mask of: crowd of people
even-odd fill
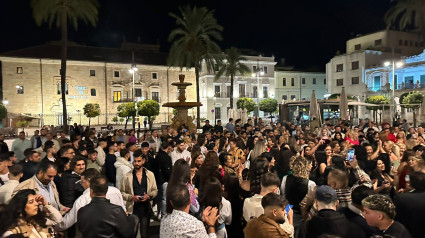
[[[96,131],[93,127],[84,129],[78,125],[72,126],[69,136],[62,132],[58,134],[53,127],[43,127],[28,140],[22,131],[9,149],[0,134],[0,237],[135,237],[138,232],[142,238],[149,236],[150,223],[154,220],[160,222],[160,237],[245,237],[249,238],[274,237],[395,237],[400,238],[423,237],[421,226],[425,221],[425,152],[425,130],[422,126],[410,128],[406,121],[385,122],[379,125],[369,120],[361,120],[357,126],[342,120],[334,124],[328,119],[319,127],[312,128],[286,122],[266,123],[260,118],[254,122],[251,118],[244,122],[231,119],[223,126],[219,119],[213,127],[207,119],[201,133],[191,132],[184,127],[145,131],[138,139],[134,130]]]

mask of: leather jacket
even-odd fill
[[[94,197],[89,204],[79,210],[77,217],[77,226],[79,231],[83,237],[88,238],[96,237],[99,238],[109,238],[113,237],[132,238],[136,236],[138,221],[138,217],[131,215],[127,216],[122,207],[110,203],[108,199],[99,197]]]

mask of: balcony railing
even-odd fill
[[[406,83],[408,84],[403,83],[401,84],[397,84],[395,88],[395,90],[400,90],[417,89],[425,89],[425,83]],[[392,90],[392,87],[389,85],[378,85],[380,86],[376,86],[368,87],[369,92],[370,91],[388,91]]]

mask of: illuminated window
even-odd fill
[[[121,100],[121,91],[114,91],[113,93],[114,97],[114,99],[113,97],[114,102],[120,102]]]

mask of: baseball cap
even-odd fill
[[[320,186],[316,189],[316,199],[319,201],[327,203],[330,203],[334,201],[338,200],[338,198],[336,192],[332,187],[324,185]]]

